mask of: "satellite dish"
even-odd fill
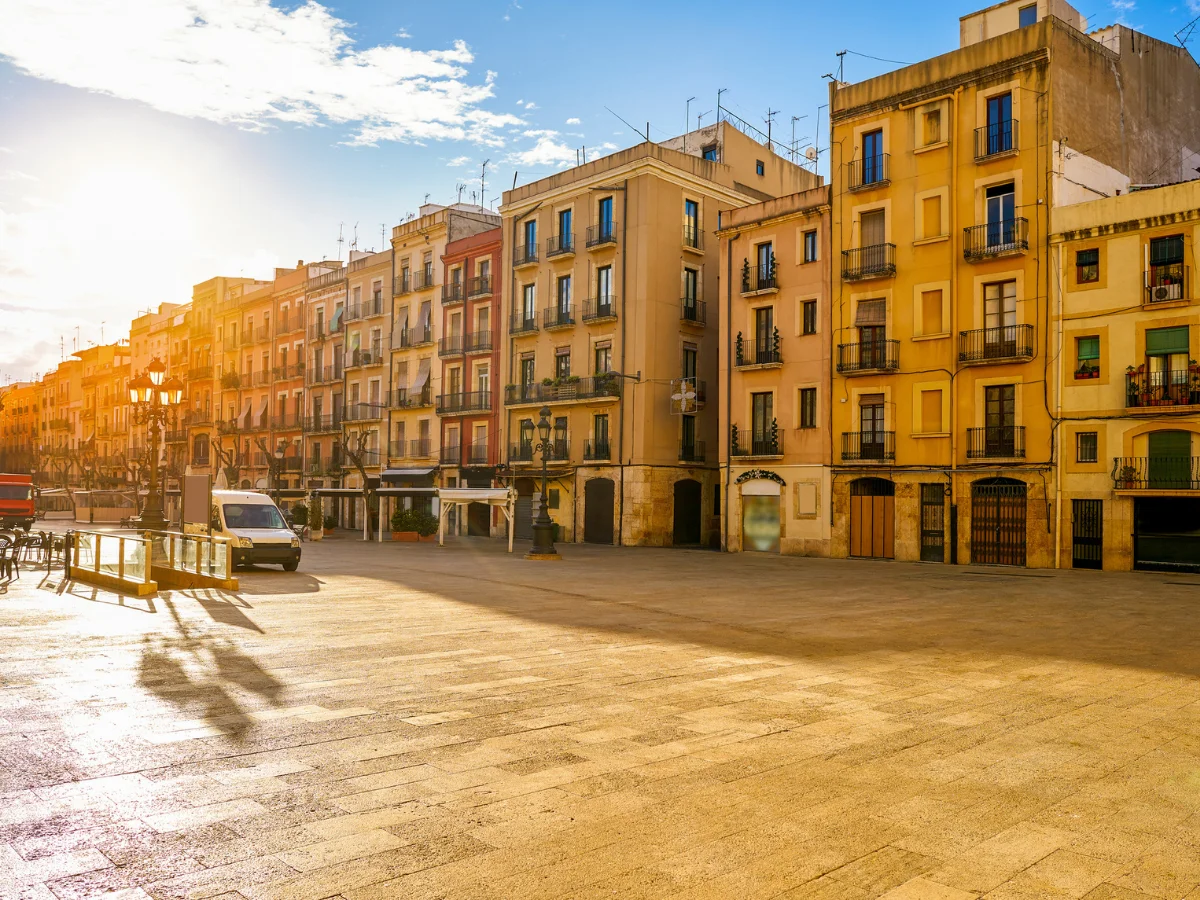
[[[804,154],[806,159],[810,161],[816,161],[818,154],[817,150],[814,146],[810,146],[806,148]]]

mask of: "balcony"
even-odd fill
[[[509,464],[532,464],[534,460],[534,446],[532,442],[524,442],[515,445],[511,445],[509,449],[508,460]]]
[[[301,313],[295,313],[287,317],[281,317],[277,322],[277,335],[283,335],[304,331],[304,315]]]
[[[895,431],[871,431],[861,432],[842,433],[841,458],[843,462],[890,462],[895,460]]]
[[[378,421],[386,416],[387,408],[384,404],[378,403],[359,402],[346,404],[343,416],[345,422]]]
[[[273,380],[273,374],[270,370],[265,369],[253,372],[252,379],[253,385],[257,387],[269,386]],[[249,381],[251,377],[247,376],[242,380]]]
[[[1121,491],[1200,491],[1200,457],[1171,456],[1167,457],[1118,457],[1113,460],[1112,476],[1114,490]]]
[[[433,403],[432,391],[427,383],[422,390],[413,392],[407,387],[398,388],[395,392],[395,409],[412,409],[430,407]]]
[[[193,381],[209,379],[213,378],[213,367],[209,365],[193,367],[187,371],[187,378],[189,382]]]
[[[409,275],[402,274],[394,277],[393,282],[393,296],[400,296],[410,293],[412,289],[411,283],[411,279]]]
[[[467,293],[469,298],[477,298],[491,295],[493,291],[493,283],[490,275],[480,275],[470,279],[468,283]]]
[[[434,274],[431,269],[416,272],[413,276],[413,290],[416,291],[431,289],[435,286]]]
[[[706,303],[693,297],[685,297],[680,300],[680,320],[682,324],[698,327],[706,327]]]
[[[1126,408],[1132,410],[1145,410],[1158,411],[1164,408],[1195,407],[1200,406],[1200,366],[1190,365],[1188,370],[1145,372],[1144,364],[1126,375]]]
[[[286,473],[296,473],[302,471],[302,459],[299,455],[293,454],[288,454],[278,461],[279,471]]]
[[[438,340],[438,353],[439,357],[445,357],[458,356],[463,353],[463,335],[451,335]]]
[[[617,316],[614,305],[615,297],[609,296],[589,299],[584,302],[582,319],[585,323],[589,322],[593,323],[616,320]]]
[[[323,341],[329,335],[326,331],[326,323],[322,321],[310,326],[308,330],[308,339],[311,341]]]
[[[588,227],[586,232],[585,241],[586,247],[590,249],[613,245],[617,244],[617,223],[613,221],[606,221]]]
[[[1022,216],[964,228],[964,237],[963,252],[965,261],[973,261],[1022,254],[1028,250],[1028,220]]]
[[[745,341],[739,332],[736,342],[735,351],[735,367],[740,368],[773,368],[782,366],[782,358],[779,338],[777,333],[768,341]]]
[[[191,427],[200,427],[209,426],[213,423],[211,413],[199,410],[193,410],[185,413],[182,419],[183,423]]]
[[[991,123],[985,126],[975,129],[975,160],[981,161],[999,157],[1017,152],[1019,147],[1018,134],[1018,121],[1010,119]]]
[[[572,377],[568,379],[558,379],[559,383],[533,383],[522,385],[508,385],[505,391],[505,405],[516,405],[567,402],[578,400],[620,397],[620,379],[613,375],[603,374],[584,378]]]
[[[406,457],[408,452],[408,442],[402,439],[389,441],[388,454],[391,459],[402,459]]]
[[[694,462],[703,463],[706,459],[705,443],[702,441],[694,441],[690,443],[681,443],[679,451],[679,461],[684,462]]]
[[[462,282],[453,282],[443,286],[441,301],[443,306],[449,306],[461,304],[465,299],[465,290]]]
[[[306,371],[306,383],[312,386],[333,383],[342,380],[342,370],[340,366],[329,365],[321,367],[314,367]]]
[[[567,255],[573,255],[575,252],[575,241],[574,234],[569,233],[552,236],[547,239],[546,258],[550,258]]]
[[[218,420],[217,427],[218,434],[224,435],[237,433],[240,429],[239,423],[235,420]]]
[[[841,374],[850,375],[893,372],[899,369],[898,355],[899,340],[881,340],[865,343],[838,344],[837,372]]]
[[[530,318],[520,314],[515,314],[510,318],[509,331],[509,335],[518,335],[535,333],[539,330],[537,321],[535,317]]]
[[[745,260],[742,271],[741,296],[753,296],[778,292],[776,265],[773,259],[769,263],[752,267]]]
[[[480,331],[464,335],[464,351],[469,354],[477,353],[490,352],[493,348],[493,336],[491,331]]]
[[[341,413],[326,413],[324,414],[313,414],[306,417],[303,424],[303,430],[308,433],[324,433],[337,432],[341,430],[343,419]]]
[[[402,343],[402,347],[415,347],[433,344],[432,328],[429,324],[423,327],[418,327],[410,328],[405,331]]]
[[[965,365],[1018,362],[1031,360],[1034,355],[1034,326],[1025,324],[964,331],[959,333],[959,361]]]
[[[409,458],[418,459],[426,459],[432,457],[431,442],[430,438],[421,438],[410,441],[409,450]]]
[[[369,366],[381,365],[384,361],[382,350],[382,345],[375,345],[368,349],[356,349],[348,351],[345,355],[345,368],[348,369]]]
[[[784,435],[778,432],[777,422],[773,419],[769,428],[759,433],[740,433],[736,425],[731,427],[730,456],[738,458],[775,458],[782,457],[784,450]]]
[[[603,439],[597,440],[589,439],[584,442],[583,459],[586,461],[609,461],[611,458],[611,451],[609,439]]]
[[[519,268],[538,264],[538,248],[536,244],[528,244],[516,247],[514,251],[513,262],[514,268]]]
[[[491,409],[491,391],[475,391],[473,392],[463,392],[438,395],[436,405],[436,411],[438,415],[484,412]]]
[[[183,443],[187,441],[187,431],[181,428],[169,430],[164,433],[164,439],[166,443]]]
[[[352,303],[345,308],[345,312],[342,319],[343,324],[361,320],[365,314],[363,305],[360,303]]]
[[[543,326],[546,330],[553,330],[573,326],[575,325],[574,310],[570,308],[563,309],[556,307],[544,309]]]
[[[1145,275],[1146,294],[1145,305],[1185,300],[1189,297],[1188,288],[1188,268],[1181,263],[1169,263],[1165,264],[1151,264]]]
[[[253,335],[249,328],[242,331],[240,346],[249,346],[253,345],[254,341]]]
[[[891,243],[883,243],[842,251],[842,265],[841,272],[843,280],[851,281],[894,276],[896,271],[895,256],[895,245]]]
[[[312,277],[307,280],[306,287],[307,291],[316,291],[345,280],[347,273],[346,268],[341,267],[339,262],[339,267],[331,271],[320,274]]]
[[[1025,459],[1025,426],[1002,425],[967,429],[967,444],[966,455],[968,459]]]
[[[439,455],[439,460],[442,465],[447,466],[460,466],[462,457],[462,449],[460,445],[454,444],[455,445],[442,446]]]
[[[354,456],[357,457],[358,464],[364,467],[379,467],[382,455],[379,449],[375,448],[365,448],[360,451],[354,451]],[[344,469],[356,467],[352,460],[350,452],[347,450],[346,457],[342,462],[342,468]]]
[[[884,153],[853,160],[846,164],[846,176],[847,190],[854,192],[888,185],[890,181],[890,154]]]
[[[270,424],[270,418],[264,414],[262,415],[254,415],[248,416],[242,430],[252,432],[260,432],[269,430]]]
[[[489,462],[489,443],[487,439],[473,443],[467,449],[466,464],[472,466],[486,466]]]
[[[696,222],[685,222],[683,227],[682,242],[685,249],[697,252],[703,252],[703,233]]]
[[[272,338],[272,334],[269,324],[263,325],[255,329],[255,342],[260,343],[268,341]]]

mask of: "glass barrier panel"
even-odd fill
[[[97,571],[114,578],[119,578],[121,574],[121,556],[123,548],[123,539],[119,537],[114,537],[106,535],[96,535],[97,551],[99,562]]]
[[[125,580],[144,584],[147,580],[146,562],[148,542],[141,540],[125,540]]]
[[[224,579],[230,579],[230,565],[231,555],[229,552],[229,543],[225,541],[221,541],[212,543],[213,574],[217,577]]]
[[[74,558],[72,562],[73,566],[82,569],[91,570],[95,568],[95,535],[76,531]]]

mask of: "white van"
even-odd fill
[[[212,518],[210,523],[213,535],[230,539],[235,567],[258,563],[278,563],[287,571],[296,571],[301,558],[300,540],[288,525],[275,502],[266,494],[250,491],[213,490],[212,495]],[[202,526],[187,526],[186,531],[203,531]]]

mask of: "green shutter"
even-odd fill
[[[1175,353],[1189,353],[1188,326],[1153,329],[1146,331],[1146,355],[1163,355]]]
[[[1182,262],[1184,257],[1184,240],[1182,235],[1152,239],[1150,243],[1150,264],[1155,265],[1177,263]]]
[[[1164,431],[1151,432],[1148,436],[1149,456],[1157,458],[1176,457],[1190,457],[1191,433],[1184,431]]]
[[[1079,338],[1077,342],[1078,346],[1078,361],[1099,359],[1100,355],[1100,348],[1099,337],[1094,336]]]

